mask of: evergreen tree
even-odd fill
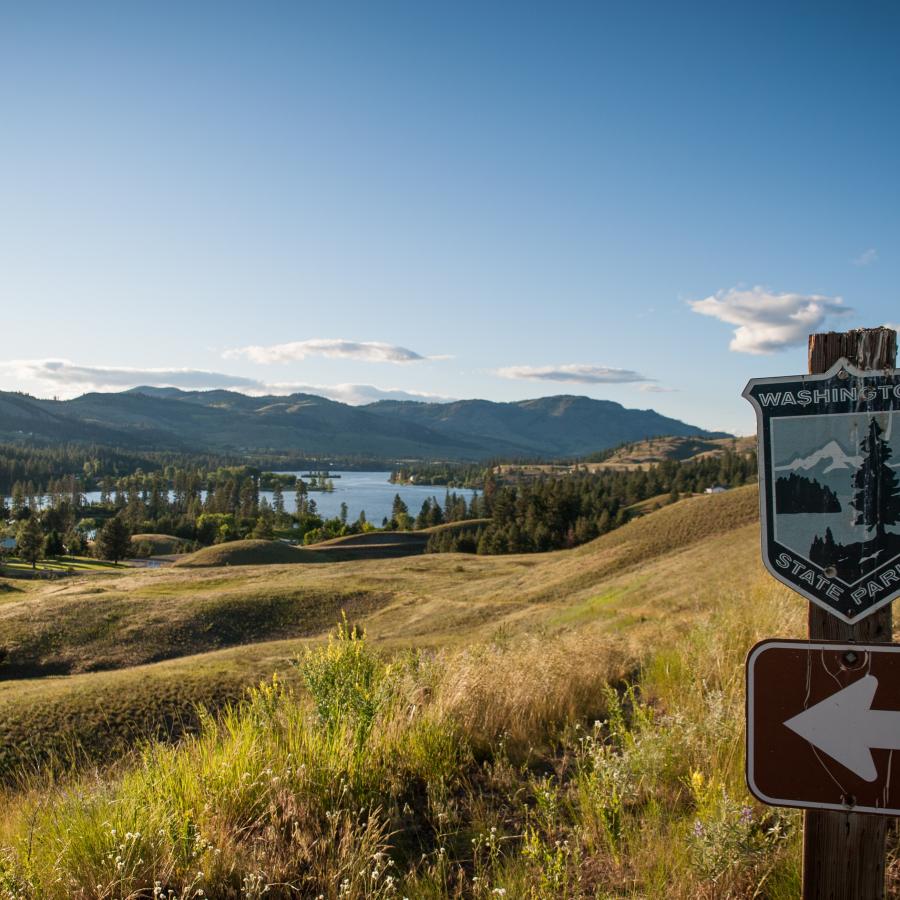
[[[407,504],[403,501],[399,494],[396,494],[392,506],[392,513],[391,520],[394,527],[400,530],[408,530],[413,524],[408,512]]]
[[[79,556],[83,554],[84,550],[84,541],[80,532],[74,526],[65,532],[63,539],[63,544],[66,554],[70,556]]]
[[[12,510],[13,516],[18,518],[20,513],[27,507],[24,485],[18,481],[13,485],[12,494]]]
[[[49,532],[45,538],[44,551],[45,556],[50,557],[58,557],[62,555],[64,551],[63,543],[61,538],[59,532],[54,529]]]
[[[307,502],[308,488],[306,483],[300,478],[298,478],[295,491],[295,503],[297,516],[301,518],[307,514]]]
[[[43,557],[44,549],[44,533],[36,516],[31,516],[21,522],[16,535],[18,555],[27,562],[32,563],[32,568],[36,570],[36,562]]]
[[[260,516],[257,521],[252,533],[252,536],[257,539],[270,540],[274,539],[274,533],[270,519],[269,517]]]
[[[242,518],[254,518],[258,513],[258,506],[259,502],[258,489],[255,479],[251,478],[246,478],[241,485],[239,496],[240,506],[240,514]]]
[[[131,547],[131,534],[127,525],[121,515],[117,515],[107,520],[97,535],[95,551],[99,558],[109,560],[116,564],[130,553]]]
[[[896,472],[888,465],[892,454],[890,446],[882,437],[883,430],[874,417],[870,421],[867,435],[859,446],[864,460],[854,476],[853,487],[857,490],[850,504],[859,512],[853,524],[864,526],[868,530],[875,528],[877,538],[882,542],[886,533],[886,526],[897,523],[900,518],[900,489]]]
[[[415,521],[415,529],[423,529],[429,526],[431,510],[431,500],[427,498],[423,502],[420,512]]]

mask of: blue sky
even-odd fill
[[[900,11],[896,3],[734,4],[113,3],[45,4],[0,4],[0,334],[0,387],[62,397],[142,383],[284,391],[303,388],[357,403],[384,395],[507,400],[574,392],[659,411],[693,423],[747,433],[755,426],[741,391],[748,378],[803,372],[807,331],[897,323],[900,177],[897,167]]]

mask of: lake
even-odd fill
[[[367,520],[379,527],[383,518],[390,518],[394,495],[399,494],[408,507],[413,518],[417,515],[425,499],[436,496],[443,508],[446,488],[442,486],[400,485],[389,483],[390,471],[332,471],[334,492],[313,492],[308,496],[315,500],[320,514],[326,518],[339,516],[341,503],[346,501],[348,508],[348,521],[356,521],[361,511],[365,511]],[[290,512],[296,511],[295,490],[291,488],[284,490],[285,509]],[[468,503],[477,492],[471,489],[457,488],[450,491],[465,497]],[[99,503],[100,492],[95,491],[84,494],[88,503]],[[265,497],[272,501],[272,491],[260,491],[260,498]],[[279,473],[300,476],[303,470]]]
[[[379,527],[383,518],[390,518],[394,496],[399,494],[408,507],[411,515],[415,518],[427,498],[436,497],[443,508],[446,488],[441,486],[407,485],[389,483],[390,471],[361,472],[355,471],[335,471],[330,474],[341,478],[333,477],[334,492],[313,492],[308,496],[315,500],[320,514],[327,518],[339,516],[341,503],[346,501],[348,508],[348,522],[358,518],[360,511],[365,511],[367,520]],[[286,511],[296,511],[295,489],[286,489],[284,493]],[[470,501],[476,490],[457,488],[450,490]],[[259,494],[268,498],[271,503],[272,492],[263,491]],[[301,470],[282,474],[302,475]]]

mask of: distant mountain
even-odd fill
[[[142,387],[119,393],[90,393],[69,401],[40,400],[24,394],[0,392],[0,439],[29,437],[66,441],[88,441],[147,449],[247,452],[274,451],[313,456],[361,455],[386,458],[482,460],[490,457],[549,458],[580,456],[627,442],[662,435],[724,437],[647,410],[627,409],[617,403],[572,396],[560,396],[510,403],[470,400],[446,404],[383,401],[358,408],[309,394],[254,397],[231,391],[184,391],[173,388]]]
[[[447,436],[477,435],[493,448],[493,455],[508,455],[558,457],[581,456],[636,440],[663,435],[717,438],[730,436],[722,432],[711,433],[650,410],[628,409],[615,402],[568,395],[561,395],[531,400],[503,403],[480,400],[466,400],[449,403],[420,403],[408,401],[380,401],[365,407],[373,414],[401,421],[418,423]]]
[[[808,471],[827,461],[828,465],[824,466],[823,471],[826,474],[838,469],[857,468],[862,464],[862,457],[847,454],[837,442],[833,440],[821,448],[803,457],[799,457],[786,464],[774,467],[776,471]]]

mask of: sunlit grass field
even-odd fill
[[[81,674],[7,681],[0,688],[6,795],[0,823],[0,889],[8,897],[657,898],[798,897],[799,815],[762,807],[748,796],[743,777],[743,660],[760,637],[803,635],[806,605],[761,570],[754,489],[680,501],[576,550],[537,556],[487,558],[450,555],[303,566],[134,572],[94,581],[33,587],[0,605],[9,658],[48,666],[61,660]],[[228,633],[228,621],[249,623],[228,645],[212,651],[192,623],[203,610],[211,633]],[[74,626],[91,615],[98,621],[118,610],[109,631]],[[143,646],[167,647],[168,661],[146,664]],[[247,606],[254,596],[268,613],[253,621]],[[53,622],[60,623],[55,639],[32,651]]]
[[[38,560],[35,565],[16,557],[9,557],[4,560],[2,568],[12,575],[51,574],[65,575],[74,573],[95,572],[114,572],[123,568],[123,564],[116,564],[108,561],[95,559],[90,557],[64,556]]]

